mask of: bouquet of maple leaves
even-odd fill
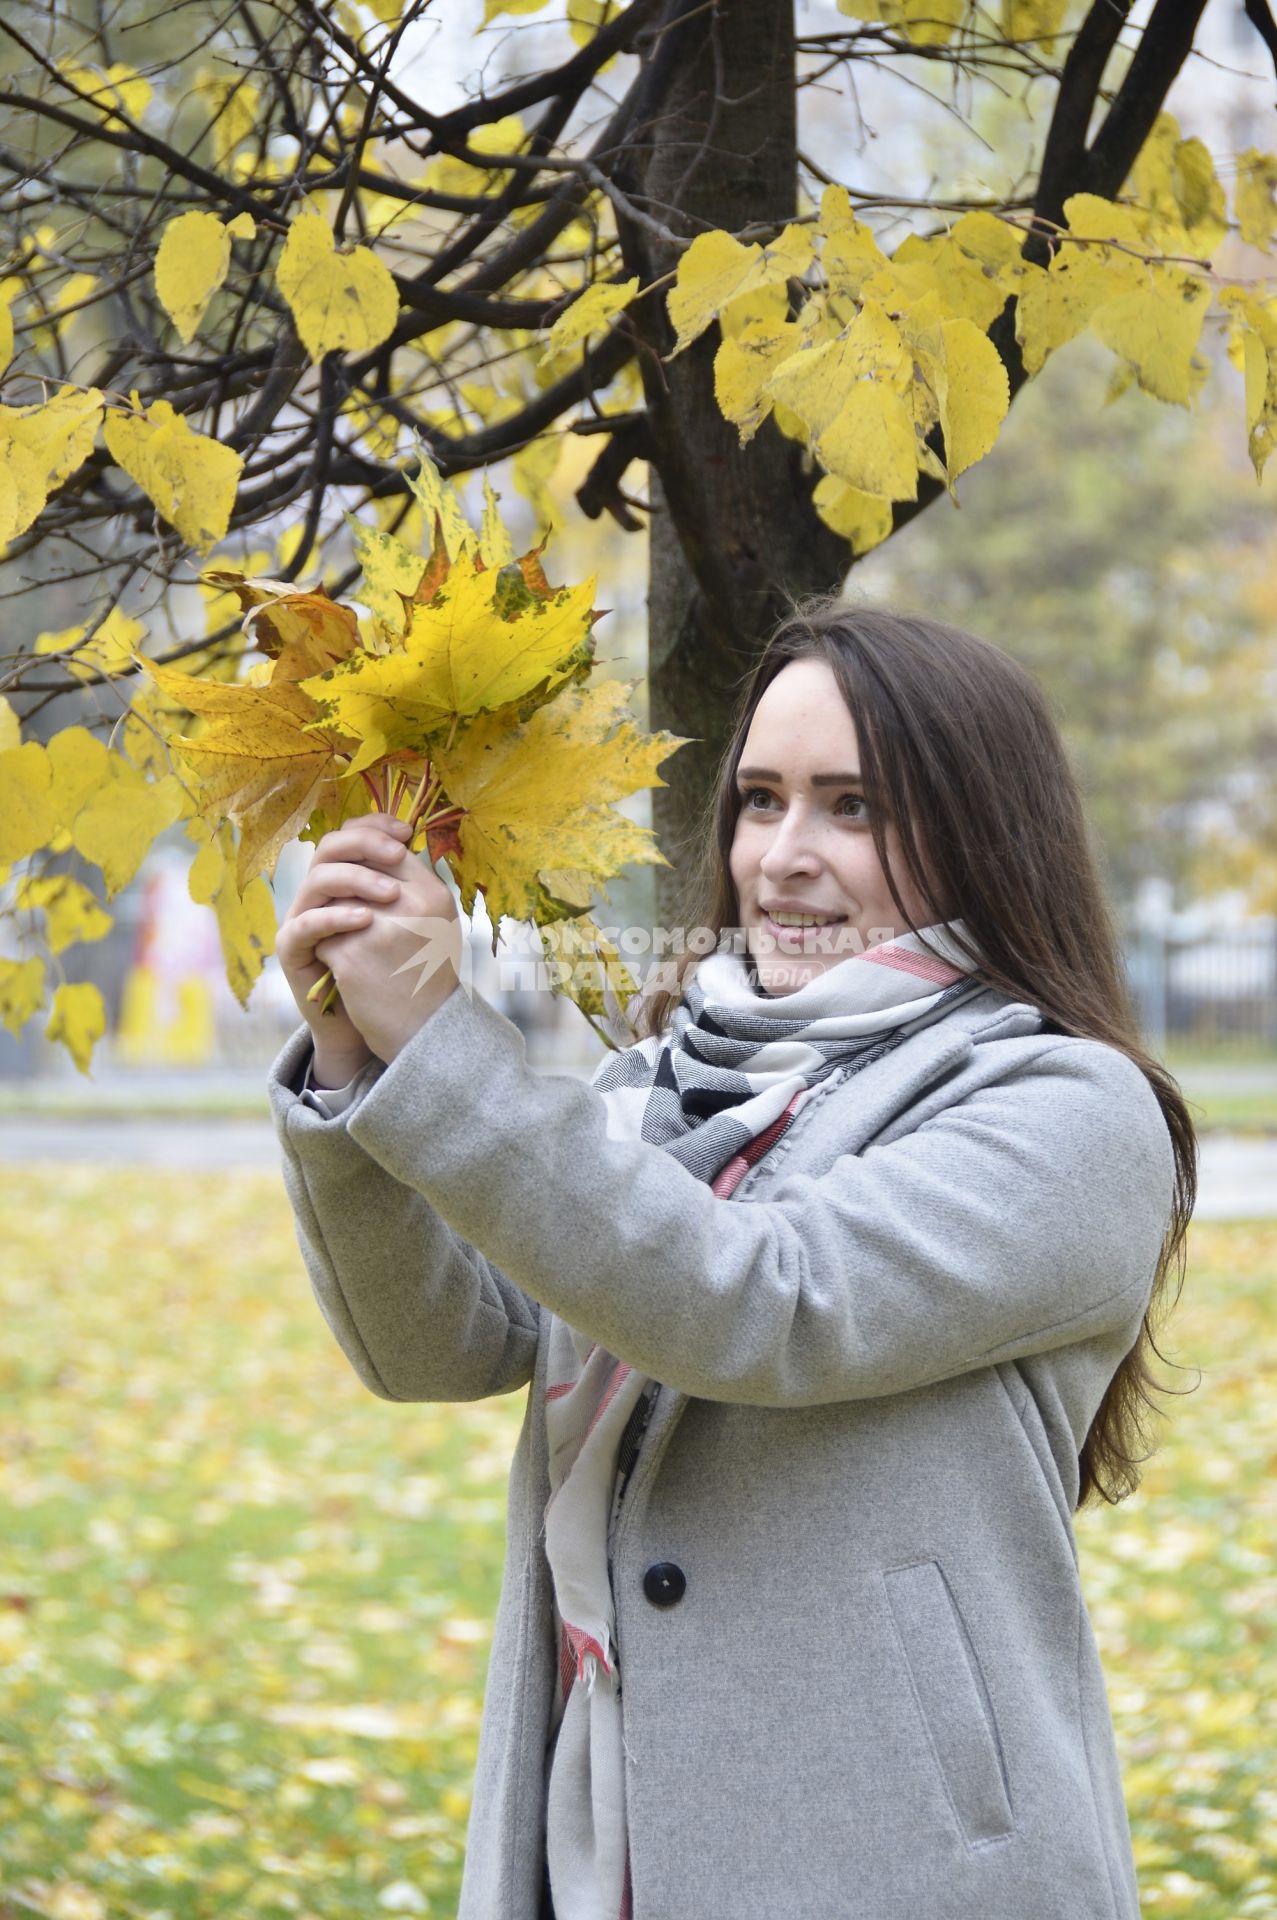
[[[221,570],[204,575],[209,583],[239,596],[247,636],[266,659],[237,683],[205,679],[138,659],[170,701],[202,722],[197,732],[170,737],[197,811],[215,832],[229,821],[238,832],[237,885],[272,874],[283,845],[297,837],[313,841],[351,817],[377,808],[413,826],[411,847],[450,869],[467,915],[481,894],[497,940],[502,917],[531,922],[541,932],[558,922],[573,921],[573,948],[595,963],[553,972],[554,990],[566,992],[592,1023],[617,1014],[636,984],[589,914],[594,894],[627,863],[664,863],[652,833],[615,810],[613,802],[641,788],[662,785],[656,768],[682,740],[670,733],[643,734],[626,707],[633,686],[614,681],[586,684],[594,658],[594,578],[576,587],[552,587],[541,565],[544,546],[492,566],[436,514],[433,551],[423,563],[386,535],[356,536],[365,568],[390,558],[397,579],[418,575],[411,590],[372,595],[383,614],[362,624],[355,609],[323,593]],[[319,985],[330,1007],[337,992],[327,976]]]

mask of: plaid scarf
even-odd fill
[[[667,1031],[606,1058],[592,1083],[606,1102],[609,1137],[641,1140],[662,1147],[723,1199],[731,1196],[746,1171],[782,1134],[813,1088],[836,1068],[856,1072],[981,988],[944,924],[874,946],[837,964],[790,994],[771,996],[758,992],[739,953],[716,952],[697,964]],[[620,1686],[608,1548],[611,1525],[636,1452],[636,1437],[660,1387],[552,1316],[545,1397],[550,1485],[543,1535],[553,1583],[561,1685],[550,1730],[555,1742],[546,1797],[547,1854],[556,1920],[632,1920]]]

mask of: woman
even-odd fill
[[[1136,1920],[1136,1877],[1103,1676],[1079,1586],[1071,1514],[1084,1497],[1119,1498],[1136,1483],[1154,1313],[1195,1199],[1195,1139],[1175,1083],[1140,1050],[1073,780],[1049,711],[1029,675],[999,650],[940,624],[820,602],[786,620],[754,672],[723,768],[705,861],[702,923],[731,937],[647,1003],[647,1037],[603,1063],[593,1086],[529,1071],[516,1031],[440,966],[425,968],[408,922],[455,924],[451,895],[385,815],[353,823],[324,839],[279,935],[279,957],[306,1020],[275,1062],[271,1087],[301,1244],[323,1312],[364,1383],[387,1399],[470,1399],[533,1384],[511,1476],[506,1568],[491,1658],[462,1898],[461,1919],[809,1920]],[[345,1011],[321,1021],[304,995],[331,965]]]

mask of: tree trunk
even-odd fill
[[[654,826],[673,869],[657,869],[657,916],[667,923],[674,914],[688,857],[703,835],[703,813],[742,683],[770,629],[795,598],[840,587],[851,564],[849,545],[820,522],[810,503],[816,475],[803,449],[768,422],[745,449],[717,407],[712,383],[717,326],[666,365],[673,343],[662,292],[636,309],[650,430],[651,494],[649,621],[651,724],[696,738],[668,763],[668,787],[654,792]],[[791,0],[701,0],[700,6],[674,5],[651,53],[646,125],[632,137],[634,189],[653,216],[686,237],[713,227],[737,231],[753,223],[782,223],[796,212],[797,173],[794,26]],[[673,269],[680,253],[646,228],[624,222],[629,267],[648,281]]]

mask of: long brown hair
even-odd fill
[[[927,926],[959,917],[976,945],[970,959],[987,985],[1038,1008],[1056,1032],[1103,1042],[1126,1054],[1149,1080],[1172,1138],[1176,1171],[1173,1207],[1140,1333],[1105,1393],[1081,1451],[1079,1508],[1094,1497],[1114,1504],[1135,1490],[1152,1450],[1144,1414],[1161,1412],[1152,1394],[1171,1391],[1152,1372],[1150,1356],[1166,1361],[1153,1336],[1183,1289],[1187,1230],[1197,1191],[1197,1140],[1178,1082],[1144,1048],[1124,977],[1119,932],[1105,896],[1078,786],[1047,699],[1026,668],[993,644],[933,620],[821,598],[800,602],[775,631],[750,676],[700,835],[703,852],[685,893],[686,924],[720,933],[736,924],[737,906],[728,863],[740,804],[735,775],[754,711],[771,680],[792,660],[814,657],[830,665],[855,723],[874,845],[903,926],[910,924],[889,859],[885,825],[895,825],[907,875],[928,907]],[[653,1034],[665,1027],[696,955],[688,950],[676,962],[675,982],[647,995],[637,1011],[637,1031]],[[1164,1298],[1172,1267],[1177,1275],[1173,1299]]]

